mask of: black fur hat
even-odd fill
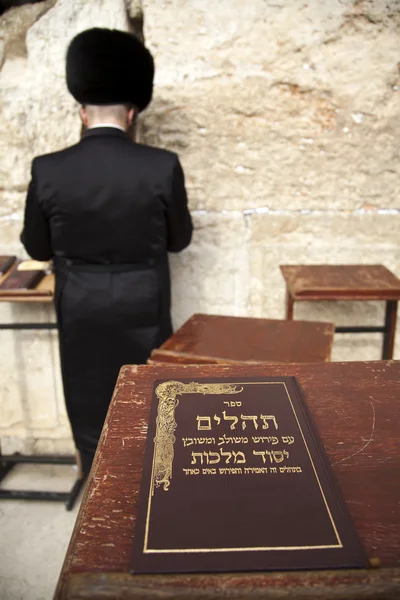
[[[154,73],[154,62],[151,54],[138,38],[132,34],[117,30],[94,28],[79,33],[71,42],[68,48],[66,60],[66,77],[68,90],[79,103],[84,104],[104,105],[109,104],[134,104],[140,112],[151,102]]]

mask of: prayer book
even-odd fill
[[[18,290],[27,290],[35,288],[44,276],[46,271],[42,270],[21,270],[15,266],[5,278],[0,285],[0,290],[5,290],[9,291]]]
[[[294,377],[155,380],[151,408],[131,566],[132,573],[265,571],[271,570],[323,569],[367,567],[368,561],[298,382]]]

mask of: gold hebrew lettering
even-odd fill
[[[222,414],[223,414],[223,416],[224,420],[231,421],[233,421],[234,422],[230,424],[230,429],[233,430],[234,430],[236,425],[238,421],[238,417],[234,416],[226,415],[226,411],[224,410]]]
[[[232,456],[232,453],[230,452],[225,452],[221,449],[220,448],[221,457],[229,457],[225,459],[226,464],[228,464]]]
[[[232,451],[232,453],[234,457],[234,463],[240,464],[244,464],[246,461],[244,453],[241,451],[237,451],[239,452]]]
[[[197,422],[197,429],[200,430],[211,430],[211,417],[209,416],[199,416],[199,414],[196,418]],[[205,422],[201,424],[201,421]]]
[[[208,475],[212,475],[216,474],[216,469],[214,468],[203,468],[202,471],[203,474]]]
[[[282,436],[282,442],[285,443],[289,444],[289,445],[294,443],[294,437],[292,436]]]
[[[271,451],[265,450],[265,454],[269,456],[271,464],[273,461],[273,452],[275,451]]]
[[[195,457],[199,457],[200,459],[200,464],[203,464],[203,455],[200,451],[200,453],[195,453],[197,452],[192,451],[192,459],[191,464],[196,464],[197,458]]]
[[[208,451],[209,459],[209,464],[216,464],[220,462],[221,457],[219,453],[217,452]]]
[[[257,430],[258,429],[257,416],[252,416],[242,415],[241,413],[240,417],[242,420],[242,429],[244,430],[246,427],[246,421],[253,421],[254,428]]]
[[[264,463],[266,462],[265,451],[259,451],[253,450],[253,455],[258,456],[256,455],[261,456],[262,456],[263,462]]]
[[[268,429],[269,427],[269,425],[268,420],[272,420],[274,424],[276,429],[278,429],[278,425],[276,419],[274,415],[260,415],[260,417],[263,421],[262,429]]]
[[[284,461],[285,457],[285,455],[287,459],[289,457],[289,453],[285,450],[282,451],[278,450],[272,450],[271,453],[276,463],[280,463]]]

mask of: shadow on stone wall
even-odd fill
[[[4,12],[13,7],[18,7],[27,4],[32,4],[40,2],[42,2],[45,0],[0,0],[0,14],[1,16]]]
[[[150,106],[139,120],[137,132],[137,141],[149,145],[159,147],[179,153],[188,147],[189,143],[188,136],[190,129],[190,124],[186,116],[183,105],[176,104],[169,101],[162,97],[157,97],[157,90],[155,90],[155,95]]]

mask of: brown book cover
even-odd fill
[[[366,567],[368,562],[298,383],[295,377],[178,380],[159,380],[155,382],[149,423],[131,565],[132,573],[211,572]]]
[[[19,270],[15,267],[10,273],[4,280],[0,285],[0,290],[27,290],[35,288],[40,281],[44,277],[45,273],[43,270]]]
[[[6,255],[4,256],[0,256],[0,276],[4,275],[11,267],[15,262],[16,260],[16,256]]]

